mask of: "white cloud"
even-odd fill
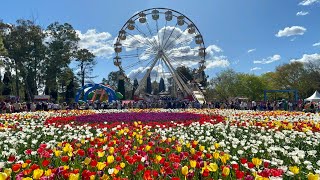
[[[207,69],[214,68],[224,68],[230,66],[230,62],[229,61],[225,56],[216,56],[215,58],[214,56],[212,60],[207,60],[206,63],[206,67]]]
[[[300,2],[299,5],[307,6],[310,5],[317,3],[319,3],[320,1],[320,0],[304,0]]]
[[[269,64],[273,62],[278,61],[281,59],[281,56],[277,54],[274,55],[269,57],[261,60],[256,60],[252,63],[257,64]]]
[[[101,57],[111,57],[111,56],[114,52],[113,45],[113,41],[112,36],[110,33],[106,32],[98,32],[94,29],[90,29],[86,31],[88,32],[82,33],[81,31],[77,30],[76,31],[80,39],[79,43],[79,47],[82,48],[88,49],[90,51],[96,56]]]
[[[297,12],[296,15],[297,16],[304,16],[309,14],[309,12],[305,11],[299,11],[301,12]]]
[[[298,62],[305,63],[317,61],[320,61],[320,54],[314,53],[316,54],[305,54],[301,57],[303,58],[297,59],[291,59],[290,62]]]
[[[250,71],[254,71],[261,70],[263,68],[257,67],[253,67],[255,68],[251,68]]]
[[[313,45],[314,47],[319,46],[320,46],[320,42],[315,43]]]
[[[210,52],[214,52],[219,53],[224,51],[219,47],[216,45],[211,45],[207,47],[206,50],[206,51]]]
[[[303,35],[306,31],[307,29],[301,26],[293,26],[291,27],[287,27],[282,30],[279,30],[277,34],[275,36],[279,37],[283,37],[285,36],[287,37],[297,35]]]
[[[295,41],[297,38],[296,37],[292,37],[294,38],[290,39],[291,42]]]
[[[254,49],[250,49],[246,52],[248,53],[251,53],[255,51],[256,51],[255,47]]]

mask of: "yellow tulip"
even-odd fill
[[[44,172],[42,169],[37,169],[33,171],[33,179],[40,179]]]
[[[151,148],[151,146],[147,145],[145,148],[145,150],[146,152],[150,150]]]
[[[217,150],[220,146],[220,144],[218,143],[214,143],[215,150],[216,148]]]
[[[114,162],[114,156],[113,155],[109,155],[108,157],[107,155],[107,160],[108,164],[110,164]]]
[[[257,175],[255,179],[258,180],[269,180],[269,178],[260,176],[258,174],[258,177]]]
[[[257,167],[258,167],[262,164],[262,160],[258,158],[252,158],[252,163]]]
[[[160,162],[162,159],[161,155],[156,155],[156,158],[157,162]]]
[[[23,180],[34,180],[32,178],[28,177],[24,178],[21,179]],[[0,179],[1,180],[1,177]]]
[[[126,164],[122,162],[121,164],[120,162],[120,167],[123,169],[126,165]]]
[[[51,169],[49,169],[45,171],[45,176],[47,176],[47,177],[51,175],[52,173]]]
[[[85,139],[81,139],[80,143],[83,144],[85,144],[86,140],[85,142]]]
[[[205,150],[205,146],[201,146],[200,144],[199,149],[201,152]]]
[[[113,148],[115,147],[110,147],[109,150],[109,152],[111,155],[114,154],[115,149]]]
[[[61,151],[57,150],[55,151],[54,152],[56,157],[59,157],[61,155]]]
[[[218,165],[215,163],[210,163],[208,167],[207,165],[207,169],[212,172],[216,172],[218,169]]]
[[[190,152],[192,155],[195,154],[195,150],[196,149],[192,148],[191,147]]]
[[[226,167],[224,167],[222,171],[222,173],[224,176],[228,176],[230,173],[230,168]]]
[[[319,180],[320,178],[319,174],[317,174],[309,173],[307,177],[308,177],[308,180]]]
[[[72,146],[68,143],[67,142],[63,148],[63,151],[66,152],[72,152],[73,150]]]
[[[104,180],[109,180],[110,179],[108,175],[105,174],[99,179]]]
[[[299,172],[299,167],[295,166],[290,166],[289,169],[293,174],[298,174]]]
[[[101,170],[105,168],[106,164],[103,162],[98,162],[96,166],[98,169],[99,170]]]
[[[189,167],[186,166],[182,167],[181,171],[184,176],[186,176],[188,173],[188,168]]]
[[[91,161],[91,158],[87,157],[86,157],[84,161],[85,166],[86,165],[89,165]]]
[[[4,172],[9,178],[10,174],[11,176],[12,170],[11,168],[6,168],[4,171]]]
[[[220,156],[219,152],[215,152],[214,151],[213,156],[215,159],[219,159],[219,155]]]
[[[98,151],[98,157],[100,157],[100,158],[104,156],[105,155],[105,151]]]
[[[177,146],[176,149],[179,153],[180,152],[182,151],[182,147],[181,146]]]
[[[65,165],[63,166],[64,170],[68,170],[69,168],[69,166],[67,165]]]
[[[69,175],[69,180],[78,180],[79,178],[79,173],[76,174],[72,173]]]
[[[188,148],[190,148],[191,144],[190,143],[186,143],[185,146]]]
[[[118,174],[119,170],[116,168],[114,168],[114,172],[113,172],[115,175]]]
[[[142,142],[144,141],[140,139],[138,142],[140,144],[144,143]]]
[[[2,172],[0,172],[0,180],[6,180],[8,176],[6,173]]]
[[[197,163],[196,160],[190,160],[190,166],[193,168],[195,168]]]
[[[90,180],[95,180],[95,175],[92,175],[88,178],[90,178]]]
[[[22,166],[22,168],[26,168],[28,165],[28,163],[23,163]]]

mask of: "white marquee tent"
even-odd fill
[[[305,99],[305,101],[318,102],[320,101],[320,93],[317,91],[315,91],[314,94],[309,97]]]

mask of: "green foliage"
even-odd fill
[[[125,92],[125,83],[123,79],[119,79],[118,83],[118,87],[117,91],[119,92],[123,95],[122,99],[123,99],[127,98],[125,96],[126,93]]]
[[[152,90],[152,86],[150,74],[147,78],[147,80],[145,92],[149,94],[151,94]]]
[[[11,95],[11,86],[10,88],[11,82],[11,73],[8,71],[7,70],[4,74],[3,82],[3,86],[2,95]]]
[[[7,52],[6,48],[4,47],[3,40],[2,36],[0,34],[0,56],[7,56],[8,53]]]
[[[180,66],[176,68],[176,72],[177,71],[179,76],[182,78],[185,83],[189,82],[187,81],[192,81],[193,79],[193,73],[191,69],[187,67],[183,66]]]
[[[47,56],[45,64],[45,84],[49,94],[51,95],[53,99],[58,99],[58,84],[57,82],[59,77],[58,75],[62,72],[64,68],[67,68],[70,63],[72,58],[75,56],[74,52],[76,52],[79,39],[75,31],[71,25],[67,23],[62,24],[56,23],[51,24],[47,27],[46,32],[47,37],[50,37],[50,41],[46,43],[48,47],[46,53]]]
[[[77,66],[80,70],[78,74],[81,80],[81,84],[83,87],[85,83],[85,79],[90,78],[92,77],[88,76],[92,73],[94,65],[96,64],[95,57],[89,50],[85,49],[81,49],[77,51],[75,55],[76,60],[74,60],[78,63]]]
[[[159,92],[165,92],[166,89],[165,85],[164,80],[161,76],[159,84]]]

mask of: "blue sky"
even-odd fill
[[[186,15],[196,24],[204,38],[205,45],[220,48],[219,53],[213,55],[218,63],[205,71],[213,78],[217,72],[229,67],[241,72],[259,74],[275,70],[276,66],[293,61],[299,61],[303,62],[316,60],[320,60],[320,0],[203,0],[199,1],[191,0],[119,0],[116,1],[106,0],[57,0],[53,1],[33,0],[9,0],[1,3],[0,19],[8,23],[14,23],[18,18],[35,19],[37,23],[44,27],[55,21],[63,23],[68,22],[78,31],[81,37],[94,41],[100,48],[93,47],[82,42],[83,47],[91,47],[96,54],[98,63],[93,74],[98,76],[95,81],[99,81],[111,71],[118,70],[113,64],[112,41],[126,21],[135,13],[148,8],[163,7],[176,10]],[[219,61],[220,57],[224,61]]]

